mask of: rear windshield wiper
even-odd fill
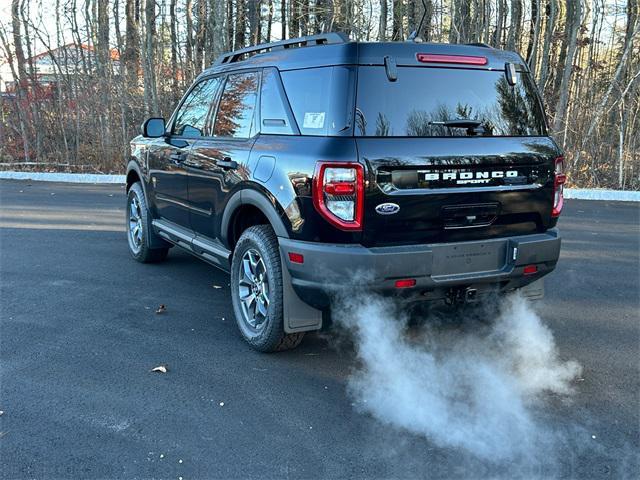
[[[468,119],[454,119],[456,120],[436,121],[432,121],[428,123],[431,125],[440,125],[451,128],[463,128],[467,129],[467,134],[472,136],[477,135],[484,135],[487,133],[486,129],[482,126],[482,122],[480,121]]]
[[[447,127],[460,128],[474,128],[479,126],[483,123],[480,121],[468,119],[454,119],[456,120],[436,121],[432,121],[428,123],[436,125],[442,125]]]

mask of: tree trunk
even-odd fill
[[[550,54],[552,41],[555,27],[555,23],[557,15],[557,5],[556,0],[549,0],[547,11],[547,16],[545,28],[545,31],[541,61],[540,75],[538,79],[539,88],[544,92],[545,87],[548,77],[550,65]]]
[[[140,64],[140,50],[139,15],[137,9],[137,4],[136,0],[126,0],[125,12],[126,22],[126,32],[125,53],[124,57],[120,60],[124,62],[127,78],[127,82],[131,90],[138,85],[138,79]]]
[[[492,46],[496,48],[502,48],[503,43],[503,39],[504,27],[506,23],[506,13],[507,11],[506,0],[497,0],[497,9],[496,28],[494,32]]]
[[[234,49],[240,49],[245,47],[245,32],[246,10],[246,0],[236,0],[236,7],[235,30],[235,42]]]
[[[0,40],[6,53],[7,62],[11,71],[15,86],[15,90],[17,99],[19,102],[23,97],[23,86],[21,82],[19,70],[17,72],[14,65],[20,65],[20,61],[14,60],[9,41],[5,36],[2,29],[0,27]],[[22,141],[24,160],[26,162],[30,162],[30,156],[29,152],[30,146],[27,128],[27,122],[24,116],[24,112],[22,108],[17,108],[17,114],[20,127],[20,133]],[[14,46],[14,52],[17,45],[15,39],[16,33],[19,38],[20,36],[20,31],[19,20],[17,30],[13,26]],[[24,69],[24,56],[22,52],[22,64]],[[14,16],[13,3],[12,5],[12,21]],[[17,0],[14,2],[18,4]]]
[[[519,45],[521,36],[522,22],[522,0],[511,0],[511,6],[510,11],[511,15],[510,26],[507,39],[507,49],[510,50],[515,51],[519,50]],[[571,0],[567,3],[572,3]],[[575,0],[580,1],[582,0]]]
[[[403,0],[393,0],[393,12],[392,35],[392,40],[397,41],[404,41],[404,4]]]
[[[186,0],[185,6],[186,14],[186,28],[185,51],[186,74],[187,82],[191,82],[195,75],[194,48],[193,29],[194,31],[193,18],[193,0]]]
[[[580,2],[567,2],[567,24],[566,29],[567,41],[566,39],[567,47],[566,58],[562,72],[558,99],[555,110],[555,116],[553,126],[555,132],[560,132],[564,125],[566,111],[569,97],[570,83],[573,70],[573,62],[577,45],[577,39],[579,27],[581,23],[581,15],[582,11]]]
[[[388,14],[387,7],[387,0],[380,0],[380,11],[379,32],[379,36],[378,34],[379,41],[386,41],[387,23],[387,18]]]
[[[145,61],[143,61],[145,82],[144,81],[145,98],[148,104],[149,113],[153,116],[160,116],[160,112],[157,91],[155,64],[156,48],[156,43],[155,39],[156,35],[155,20],[156,22],[155,5],[155,0],[146,0],[145,7],[145,26],[146,30],[145,43]]]
[[[289,11],[290,15],[289,24],[290,25],[289,34],[290,38],[295,38],[300,36],[300,21],[299,4],[299,0],[290,0],[290,6]]]
[[[281,39],[284,40],[287,38],[286,30],[287,20],[287,5],[286,0],[281,0]]]
[[[309,34],[309,23],[310,19],[309,17],[310,9],[309,0],[300,0],[300,5],[301,15],[300,19],[301,33],[302,36],[305,36]]]
[[[273,12],[274,6],[273,0],[268,0],[268,10],[267,25],[266,40],[267,42],[271,42],[272,34],[273,16]]]
[[[537,53],[539,40],[540,26],[540,11],[538,3],[538,0],[531,0],[531,25],[530,29],[529,42],[527,49],[526,59],[533,76],[535,77],[537,62]]]
[[[179,101],[179,81],[178,77],[179,73],[178,60],[178,54],[177,49],[178,45],[177,34],[177,27],[176,8],[177,0],[171,0],[169,9],[170,19],[171,50],[172,89],[171,95],[172,103],[175,104]]]
[[[261,29],[260,11],[262,0],[249,0],[248,11],[248,20],[250,35],[250,44],[255,45],[261,43],[262,34]]]
[[[205,66],[203,65],[205,48],[207,40],[207,20],[208,16],[207,9],[207,2],[204,0],[198,0],[197,5],[197,27],[195,41],[194,75],[197,76]]]

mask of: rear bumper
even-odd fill
[[[367,248],[361,245],[315,243],[279,238],[282,257],[289,272],[294,290],[303,301],[316,308],[328,307],[331,295],[358,287],[389,295],[396,295],[408,301],[438,300],[445,297],[452,288],[475,288],[479,293],[498,290],[503,291],[523,287],[551,272],[558,261],[561,241],[557,229],[552,229],[544,233],[469,242]],[[400,279],[415,279],[415,287],[396,289],[395,282]],[[297,253],[303,255],[304,263],[292,263],[288,253]],[[524,274],[524,267],[535,264],[537,271],[532,274]]]

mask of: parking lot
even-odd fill
[[[518,476],[518,465],[488,463],[460,449],[438,447],[428,439],[384,424],[355,408],[345,386],[356,364],[353,349],[329,332],[307,336],[297,350],[269,355],[254,352],[241,340],[232,314],[227,275],[174,248],[164,264],[145,265],[134,262],[128,254],[124,229],[124,187],[4,181],[0,182],[0,465],[0,478],[468,478]],[[544,408],[546,419],[567,434],[556,458],[537,459],[521,476],[580,478],[632,478],[638,474],[640,443],[640,262],[640,212],[638,204],[569,200],[560,224],[564,244],[558,269],[548,277],[546,298],[538,310],[554,334],[562,358],[577,360],[584,369],[571,400],[549,399]],[[168,373],[150,373],[150,369],[166,363]],[[167,305],[164,314],[154,313],[160,304]]]

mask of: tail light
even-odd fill
[[[318,162],[314,176],[313,191],[313,202],[316,209],[324,218],[339,229],[347,231],[358,231],[362,229],[363,208],[364,200],[364,174],[362,165],[357,163],[331,162]]]
[[[554,180],[554,193],[553,206],[551,216],[554,217],[559,217],[563,207],[563,189],[567,178],[564,172],[564,157],[559,157],[555,159]]]

